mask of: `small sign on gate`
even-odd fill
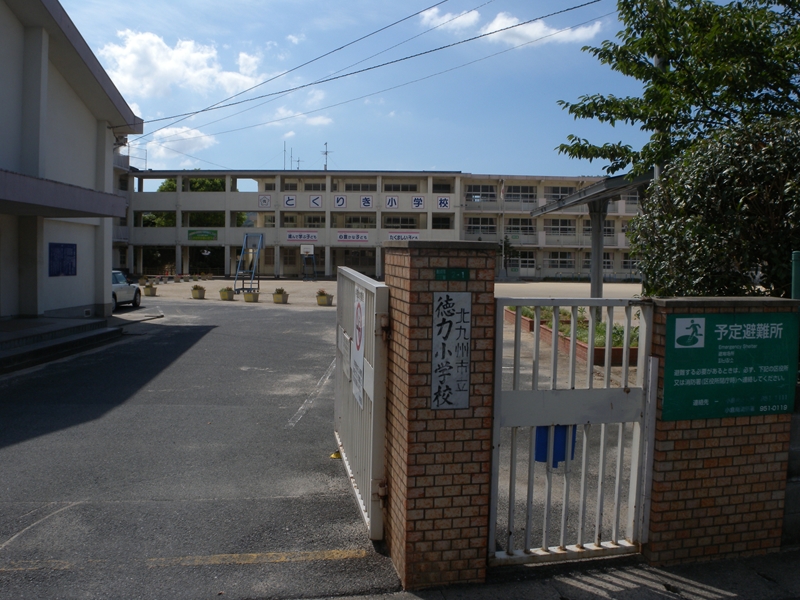
[[[353,394],[361,408],[363,408],[363,388],[364,370],[363,372],[365,331],[364,330],[364,317],[366,294],[364,289],[356,284],[355,289],[354,316],[351,361],[351,373]]]
[[[461,409],[469,407],[470,364],[471,325],[471,292],[442,292],[434,294],[433,314],[432,369],[432,387],[431,408],[435,410],[440,409]]]

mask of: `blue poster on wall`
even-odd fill
[[[68,276],[76,276],[77,272],[77,244],[49,243],[49,277]]]

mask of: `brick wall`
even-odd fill
[[[648,543],[644,547],[645,557],[653,564],[672,564],[720,558],[745,557],[779,550],[784,507],[791,419],[789,414],[675,421],[661,421],[664,383],[664,363],[667,315],[671,313],[789,312],[798,310],[796,305],[788,301],[765,299],[727,299],[694,299],[656,300],[652,354],[660,358],[657,419],[655,437],[652,497]]]
[[[392,325],[387,384],[386,476],[388,484],[385,523],[387,545],[405,590],[452,583],[485,582],[486,572],[490,487],[493,396],[493,377],[495,244],[460,242],[452,243],[400,242],[385,244],[385,281],[390,289],[390,317]],[[469,409],[457,410],[431,410],[431,351],[434,291],[472,292],[472,330]],[[436,281],[436,268],[469,268],[470,281]]]

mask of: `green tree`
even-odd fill
[[[225,178],[190,178],[190,191],[194,192],[215,191],[225,191]],[[173,192],[177,191],[176,178],[168,178],[162,182],[157,190],[159,192]]]
[[[736,125],[796,115],[800,106],[798,87],[800,80],[800,35],[797,30],[800,4],[797,0],[750,0],[721,4],[706,0],[618,0],[617,7],[624,29],[617,35],[619,42],[605,41],[601,46],[583,48],[610,68],[642,82],[642,96],[620,97],[600,94],[584,95],[575,103],[560,101],[561,106],[577,119],[594,119],[614,126],[617,122],[635,125],[650,133],[650,140],[638,151],[623,142],[596,144],[572,134],[557,150],[574,158],[609,161],[605,169],[610,174],[631,168],[635,174],[644,173],[654,165],[667,165],[689,148],[695,140],[711,137],[716,131]]]
[[[758,295],[789,296],[791,288],[791,251],[800,247],[800,119],[790,119],[768,123],[738,124],[694,145],[665,171],[660,181],[642,201],[642,215],[633,219],[630,225],[631,250],[639,258],[644,280],[644,292],[649,295],[670,296],[694,295],[703,296]]]

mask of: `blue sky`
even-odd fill
[[[607,0],[539,20],[545,15],[576,6],[581,1],[499,0],[448,0],[412,18],[289,73],[283,73],[435,4],[437,0],[398,2],[382,0],[349,0],[328,3],[317,0],[169,0],[61,0],[63,5],[128,102],[145,121],[201,110],[271,78],[275,79],[235,98],[235,102],[270,93],[266,98],[192,116],[181,121],[167,120],[145,124],[146,138],[131,145],[132,165],[150,169],[195,168],[272,169],[293,168],[322,170],[324,143],[328,143],[328,168],[338,170],[446,170],[493,174],[548,175],[601,175],[603,164],[571,160],[554,150],[571,133],[597,142],[622,141],[639,148],[646,138],[638,129],[573,120],[556,102],[592,93],[638,94],[640,84],[612,72],[580,48],[613,38],[620,28],[613,0]],[[401,58],[533,19],[532,23],[417,58],[285,94],[274,93]]]

